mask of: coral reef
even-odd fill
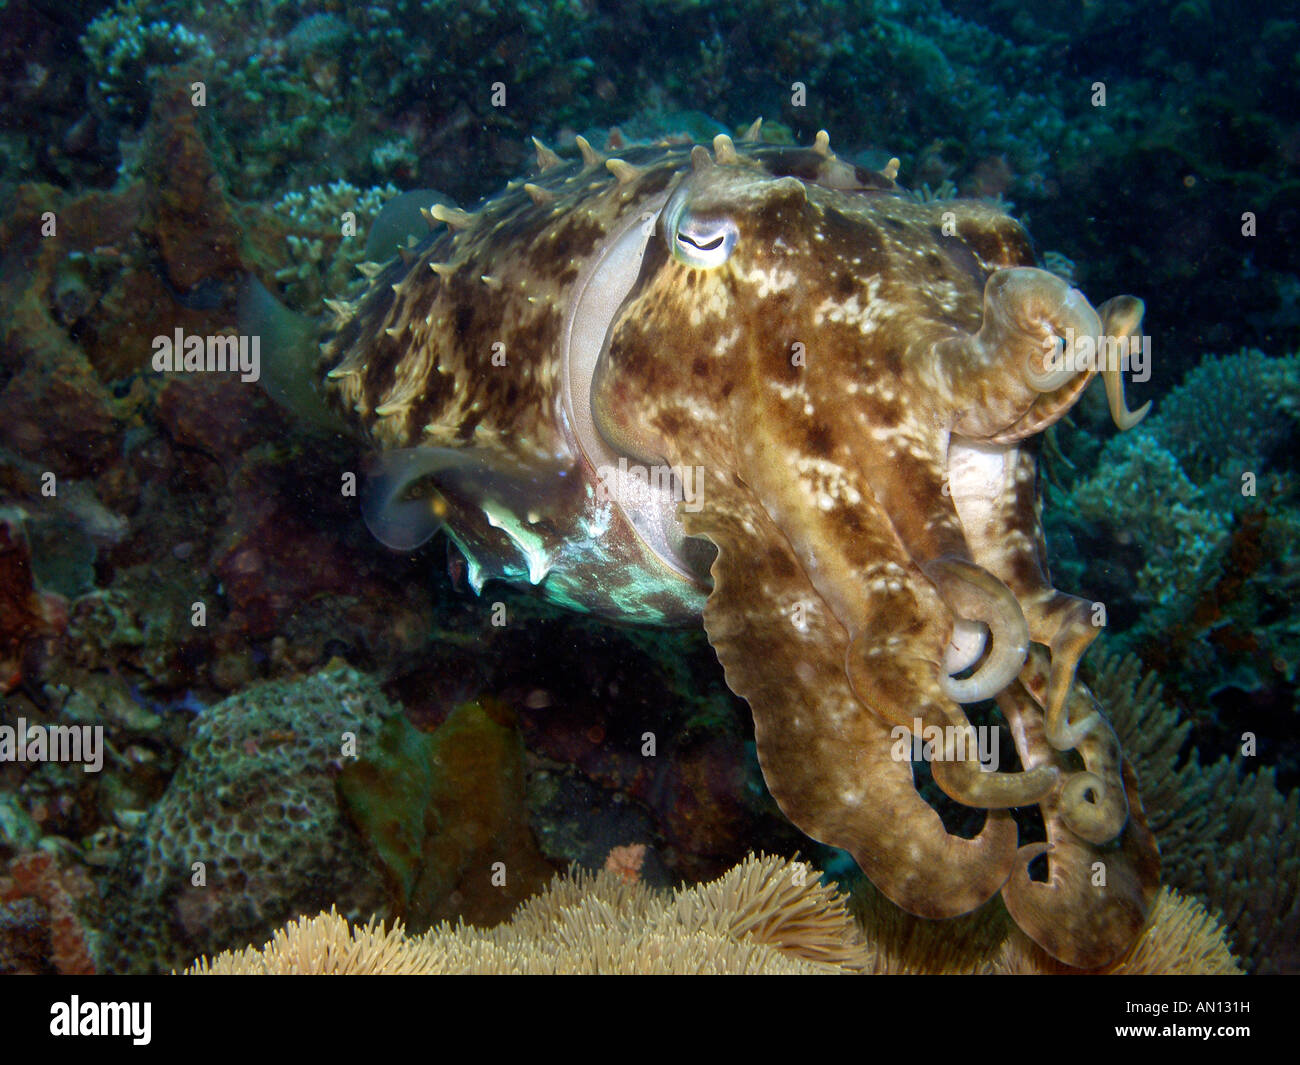
[[[1097,649],[1089,668],[1096,695],[1107,707],[1116,731],[1136,765],[1148,818],[1160,842],[1163,882],[1198,898],[1223,915],[1236,953],[1258,972],[1296,972],[1300,966],[1300,791],[1279,792],[1272,767],[1252,769],[1240,754],[1202,766],[1197,748],[1186,749],[1193,722],[1164,701],[1162,686],[1155,673],[1143,673],[1138,659]]]
[[[294,914],[320,908],[328,898],[350,915],[378,913],[386,900],[382,880],[368,861],[363,844],[342,818],[335,787],[350,741],[362,752],[377,744],[381,726],[395,711],[371,681],[340,665],[296,683],[278,682],[252,687],[199,713],[185,758],[160,799],[122,851],[106,882],[105,966],[114,971],[147,971],[179,964],[198,952],[220,950],[267,932]]]
[[[0,510],[0,696],[16,688],[23,678],[22,661],[26,645],[37,637],[56,634],[66,621],[66,604],[56,597],[44,596],[37,591],[32,571],[30,553],[20,522]]]
[[[80,901],[92,891],[91,882],[77,866],[64,866],[49,852],[24,853],[9,863],[5,876],[0,877],[0,974],[35,974],[51,972],[68,975],[88,975],[96,972],[91,946],[80,911]]]
[[[529,831],[522,747],[510,708],[496,700],[484,699],[457,707],[432,734],[421,733],[399,715],[387,720],[364,756],[344,768],[338,779],[339,793],[350,817],[387,872],[394,900],[388,911],[419,931],[437,921],[458,916],[477,925],[505,920],[521,901],[541,888],[553,871],[538,851]]]
[[[285,297],[293,306],[317,309],[324,298],[345,294],[350,283],[358,280],[355,267],[365,259],[370,225],[387,201],[399,194],[393,184],[362,190],[345,181],[337,181],[329,185],[288,192],[271,209],[285,217],[294,229],[285,238],[289,264],[275,271],[275,280],[282,286]]]
[[[1169,690],[1186,708],[1205,709],[1196,737],[1206,750],[1230,750],[1247,727],[1272,737],[1272,756],[1287,781],[1300,780],[1300,755],[1291,725],[1300,677],[1300,622],[1296,610],[1295,545],[1300,534],[1300,486],[1291,467],[1300,415],[1300,357],[1270,358],[1255,350],[1205,360],[1160,402],[1143,424],[1090,454],[1079,429],[1065,437],[1065,451],[1075,457],[1073,479],[1063,491],[1052,488],[1051,538],[1074,541],[1076,556],[1092,558],[1070,577],[1105,601],[1111,613],[1108,643],[1159,669]],[[1057,461],[1052,469],[1069,477],[1069,466]]]
[[[383,923],[354,926],[333,911],[292,921],[263,946],[200,958],[185,971],[189,975],[489,973],[700,974],[928,973],[1043,974],[1067,971],[1014,929],[1001,907],[940,924],[909,917],[887,902],[877,908],[828,889],[806,863],[751,855],[718,880],[668,893],[629,882],[613,871],[556,878],[546,891],[523,904],[509,924],[489,930],[443,924],[420,937],[407,937],[399,924],[386,931]],[[1233,974],[1239,971],[1224,942],[1221,925],[1202,906],[1165,889],[1140,937],[1124,957],[1104,971],[1110,974]]]
[[[523,904],[509,923],[489,930],[443,924],[418,939],[407,939],[399,929],[352,928],[333,912],[289,924],[261,951],[253,948],[195,962],[189,974],[454,972],[540,974],[575,973],[754,973],[799,974],[856,970],[867,961],[860,934],[840,897],[819,882],[815,871],[802,863],[751,857],[716,881],[671,893],[656,891],[608,872],[554,879],[546,890]]]

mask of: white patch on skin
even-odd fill
[[[843,467],[823,459],[803,458],[797,463],[797,472],[801,479],[808,484],[810,493],[815,498],[817,506],[824,511],[829,511],[837,505],[857,506],[862,502],[862,496]]]
[[[769,387],[782,399],[787,401],[794,400],[801,400],[805,398],[805,387],[802,381],[794,385],[787,385],[778,380],[769,381]]]
[[[769,270],[757,268],[744,275],[742,279],[756,288],[756,294],[759,299],[765,298],[771,294],[783,291],[792,287],[797,283],[798,277],[793,271],[783,269],[779,267],[774,267]]]
[[[980,444],[953,439],[949,443],[948,464],[948,480],[953,503],[962,527],[976,536],[980,530],[995,527],[996,511],[1001,502],[1006,481],[1006,465],[1009,449],[1005,446]]]
[[[828,321],[837,323],[842,322],[855,325],[863,335],[871,334],[887,318],[890,312],[886,304],[879,299],[880,279],[874,276],[862,281],[864,291],[855,293],[846,300],[831,298],[822,301],[814,311],[814,325],[821,325]]]
[[[689,320],[691,325],[697,327],[707,321],[726,317],[728,311],[729,301],[721,287],[717,285],[705,285],[697,299],[692,300]]]

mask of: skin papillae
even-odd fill
[[[731,688],[751,705],[763,775],[785,814],[810,837],[848,850],[879,889],[910,913],[937,919],[969,912],[1000,892],[1016,923],[1059,960],[1088,969],[1119,957],[1136,937],[1159,886],[1158,853],[1116,738],[1075,668],[1096,633],[1091,604],[1056,590],[1050,581],[1040,518],[1035,437],[1068,410],[1097,371],[1087,345],[1138,334],[1142,303],[1120,296],[1096,308],[1059,278],[1037,269],[1026,233],[996,206],[968,201],[917,203],[894,186],[895,165],[875,173],[837,159],[823,133],[809,149],[715,140],[713,147],[635,146],[608,160],[582,142],[583,161],[565,164],[539,143],[539,173],[470,212],[434,207],[433,232],[381,269],[359,300],[339,304],[321,352],[331,401],[386,458],[371,527],[405,547],[444,525],[478,575],[532,583],[559,603],[651,623],[702,617]],[[973,839],[951,833],[917,788],[909,755],[899,756],[899,730],[943,737],[930,751],[933,780],[954,801],[988,813]],[[637,494],[601,493],[612,462],[695,475],[694,490],[649,507]],[[984,771],[964,705],[995,698],[1021,765]],[[1011,807],[1038,806],[1048,839],[1020,847]],[[1126,410],[1118,370],[1101,367],[1115,421],[1125,429],[1143,415]]]

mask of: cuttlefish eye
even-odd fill
[[[678,225],[673,246],[673,254],[681,262],[699,268],[710,268],[718,266],[730,256],[738,238],[738,233],[735,224],[728,218],[706,220],[687,217]]]
[[[738,237],[737,227],[729,217],[709,218],[692,215],[687,207],[684,195],[680,193],[669,202],[664,212],[664,229],[674,258],[686,265],[703,269],[716,267],[727,260],[735,247]]]

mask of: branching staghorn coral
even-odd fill
[[[305,190],[288,192],[272,207],[273,211],[287,218],[297,231],[286,236],[288,264],[276,271],[275,278],[285,286],[285,294],[292,304],[310,313],[318,313],[323,297],[343,295],[351,283],[357,281],[356,266],[366,258],[367,239],[371,226],[385,203],[399,192],[392,184],[363,190],[342,180],[326,185],[314,185]],[[343,237],[343,216],[349,212],[355,218],[355,232]]]

